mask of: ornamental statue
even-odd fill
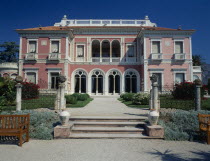
[[[19,83],[23,82],[23,78],[21,76],[17,76],[15,79],[16,82]]]
[[[157,76],[153,74],[150,78],[151,81],[153,82],[157,82]]]
[[[63,83],[67,80],[65,76],[61,75],[58,77],[58,81],[61,83]]]

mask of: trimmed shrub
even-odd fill
[[[146,93],[137,93],[139,94],[135,94],[132,98],[132,100],[133,104],[140,105],[149,105],[149,102],[150,94]]]
[[[37,85],[33,83],[29,82],[22,82],[23,87],[22,88],[22,99],[31,99],[38,98],[39,96],[39,88],[41,88]]]
[[[53,139],[53,135],[54,127],[60,123],[59,115],[57,113],[44,111],[41,112],[29,110],[23,110],[19,112],[8,113],[10,112],[3,112],[0,114],[26,114],[30,113],[30,125],[29,134],[31,138],[45,140],[49,140]]]
[[[206,114],[210,114],[210,111],[202,111],[204,110],[198,111],[192,111],[194,110],[188,111],[181,110],[177,110],[174,112],[160,112],[160,119],[159,124],[163,126],[165,129],[165,139],[168,140],[175,140],[179,141],[186,140],[196,140],[200,139],[198,137],[199,126],[198,119],[198,113]]]
[[[191,100],[195,98],[195,83],[191,82],[183,82],[179,84],[176,84],[172,93],[173,97],[176,99],[183,99],[187,100],[185,99]],[[205,96],[204,95],[205,87],[204,85],[201,89],[201,97]]]
[[[76,97],[78,101],[79,99],[80,93],[75,93],[71,95],[75,97]]]
[[[76,97],[73,95],[67,95],[65,96],[66,100],[66,103],[69,104],[76,104],[77,102],[77,97]]]
[[[121,96],[120,96],[123,100],[128,101],[132,101],[132,99],[135,94],[136,93],[124,93],[126,94],[121,94]]]
[[[84,94],[80,94],[78,98],[79,101],[84,101],[88,99],[88,97]]]

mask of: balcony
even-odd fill
[[[151,60],[154,61],[162,61],[162,53],[151,53]]]
[[[17,63],[0,63],[0,69],[8,69],[6,68],[13,69],[18,69],[18,67]]]
[[[193,73],[201,73],[202,72],[201,67],[202,66],[193,66]]]
[[[27,53],[25,57],[25,60],[30,61],[36,61],[37,59],[37,53]]]
[[[185,59],[185,53],[175,53],[174,56],[174,60],[177,61],[185,61],[186,57]]]
[[[92,62],[101,62],[105,63],[114,62],[120,62],[121,58],[119,57],[110,57],[112,58],[108,57],[92,57]]]
[[[59,61],[60,59],[60,53],[50,53],[48,56],[48,60],[53,61]]]

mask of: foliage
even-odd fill
[[[29,110],[22,110],[24,111],[16,112],[12,112],[12,114],[26,114],[30,113],[30,126],[29,133],[31,138],[45,140],[49,140],[53,139],[53,130],[56,125],[60,123],[59,116],[57,113],[44,111],[41,112]],[[0,114],[11,114],[11,112],[3,112]]]
[[[73,95],[67,95],[65,96],[66,100],[66,103],[69,104],[76,104],[77,102],[77,97],[76,97]]]
[[[186,100],[194,99],[195,97],[195,83],[191,82],[183,82],[179,84],[176,84],[172,93],[173,97],[176,99],[186,99],[184,100],[188,99]],[[204,85],[201,89],[201,97],[205,96],[204,95],[205,87]]]
[[[84,101],[88,99],[89,98],[91,97],[87,94],[75,93],[71,95],[75,97],[76,97],[78,101]]]
[[[39,96],[39,88],[41,88],[37,85],[31,82],[22,82],[22,99],[29,99],[38,98]]]
[[[118,100],[122,102],[124,104],[129,107],[136,108],[149,108],[149,105],[138,105],[140,104],[137,105],[132,103],[134,102],[130,101],[126,101],[121,98],[118,98]]]
[[[18,49],[19,47],[20,46],[15,43],[17,42],[5,42],[2,44],[0,44],[0,48],[4,48],[2,49],[4,50],[0,51],[0,63],[7,62],[17,62],[18,55],[19,49]]]
[[[69,108],[75,108],[84,107],[94,99],[92,98],[88,98],[87,100],[83,101],[77,101],[77,103],[75,104],[68,104],[66,105],[68,109]]]
[[[140,105],[149,105],[149,102],[150,94],[146,93],[137,93],[139,94],[135,94],[132,98],[132,100],[133,104]]]
[[[175,140],[179,141],[184,140],[195,140],[199,139],[198,136],[199,127],[198,118],[198,113],[206,114],[210,114],[210,112],[208,111],[192,111],[194,110],[188,111],[181,110],[177,110],[174,112],[160,112],[160,119],[159,124],[163,126],[165,129],[165,139],[168,140]]]
[[[204,64],[203,60],[201,56],[202,55],[192,55],[193,62],[193,66],[200,66]]]
[[[208,86],[207,84],[208,91],[209,96],[210,94],[210,77],[208,80]]]
[[[0,103],[1,101],[0,106],[2,102],[2,105],[9,105],[14,104],[15,98],[16,98],[16,94],[15,81],[12,79],[8,77],[0,77],[0,97],[1,97],[0,101],[1,99]]]
[[[120,97],[121,98],[126,101],[132,101],[132,99],[135,94],[136,93],[123,93],[125,94],[121,94]]]

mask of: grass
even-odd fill
[[[75,104],[67,104],[66,107],[69,108],[77,108],[86,106],[87,104],[93,100],[93,98],[88,98],[87,100],[83,101],[77,101],[77,103]]]
[[[118,98],[118,100],[126,105],[126,106],[134,108],[149,108],[149,105],[136,105],[131,102],[133,101],[126,101],[121,98]]]
[[[194,100],[181,100],[173,99],[173,97],[171,97],[165,96],[167,97],[162,96],[161,98],[160,96],[160,107],[163,108],[172,108],[186,110],[194,110],[195,105]],[[140,108],[149,108],[149,105],[136,105],[131,102],[133,101],[126,101],[121,98],[118,99],[118,100],[125,104],[125,105],[129,107]],[[209,99],[203,100],[201,102],[201,109],[204,110],[210,110],[210,97]]]

